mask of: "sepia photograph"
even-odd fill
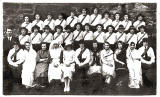
[[[77,2],[46,2],[9,2],[2,2],[2,15],[3,19],[2,24],[3,29],[1,29],[3,34],[1,39],[2,43],[2,96],[13,95],[92,95],[97,95],[101,96],[106,95],[124,96],[157,95],[157,27],[157,9],[158,3],[142,2],[105,2],[82,2]]]

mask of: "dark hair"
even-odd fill
[[[80,23],[76,23],[74,26],[75,30],[76,28],[77,27],[75,26],[80,25],[80,29],[82,30],[82,24]]]
[[[108,25],[106,28],[107,33],[108,32],[108,28],[111,27],[113,29],[113,33],[115,31],[115,27],[112,25]]]
[[[81,12],[85,9],[87,15],[89,12],[90,11],[86,8],[82,8],[81,11]]]
[[[131,41],[130,46],[133,44],[135,47],[135,43],[133,41],[132,43]]]
[[[47,42],[42,42],[41,45],[42,47],[42,44],[46,44],[47,47]]]
[[[124,18],[124,16],[127,15],[128,17],[128,21],[130,19],[130,15],[127,13],[126,12],[123,16],[123,20]]]
[[[96,8],[99,14],[99,8],[97,7],[95,7],[92,9],[93,13]]]
[[[84,25],[84,29],[85,31],[85,26],[88,26],[90,30],[91,28],[91,27],[89,23],[87,23]]]
[[[144,25],[140,25],[142,26],[138,27],[139,32],[142,27],[145,31],[146,29],[146,27]]]
[[[36,25],[32,27],[31,31],[34,32],[34,29],[38,29],[38,33],[40,31],[40,27]]]
[[[122,44],[122,50],[124,47],[124,43],[121,41],[117,41],[116,44],[116,49],[118,49],[118,45],[119,43]]]
[[[72,29],[70,25],[68,25],[63,29],[68,30],[68,29],[71,30]]]
[[[103,31],[103,25],[101,24],[97,24],[96,26],[96,30],[98,26],[101,26]]]
[[[21,27],[20,30],[21,32],[23,28],[26,32],[27,35],[28,33],[28,29],[25,28],[27,27]]]
[[[61,25],[57,25],[56,27],[55,25],[55,30],[60,29],[63,31],[63,27]]]
[[[116,14],[119,14],[120,18],[119,16],[119,20],[121,20],[121,14],[117,12],[117,13],[114,14],[114,21],[115,19]]]
[[[137,21],[139,16],[140,17],[141,16],[142,17],[142,21],[145,21],[145,19],[144,15],[140,14],[138,14],[136,18]]]
[[[6,30],[9,29],[13,30],[13,25],[8,25],[10,26],[7,26]]]
[[[107,11],[105,11],[102,15],[103,19],[106,13],[107,14],[108,14],[110,18],[110,13]]]
[[[51,27],[50,29],[49,25],[45,25],[43,29],[43,30],[48,29],[50,30],[48,31],[51,31]]]
[[[36,15],[39,15],[41,19],[41,15],[39,13],[35,13],[34,17],[34,19]]]

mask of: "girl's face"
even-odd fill
[[[69,29],[66,30],[68,33],[72,31]]]
[[[45,29],[45,32],[49,32],[49,29]]]
[[[131,29],[130,32],[132,34],[134,34],[134,29]]]
[[[59,45],[57,44],[52,45],[55,47],[53,48],[58,48]]]
[[[51,15],[47,15],[47,19],[50,20],[52,19],[52,16]]]
[[[84,44],[80,43],[82,44],[79,44],[80,48],[83,49],[84,48]]]
[[[97,43],[93,43],[93,48],[97,49],[98,45]]]
[[[104,16],[107,20],[109,18],[109,14],[105,14]]]
[[[36,14],[35,17],[36,20],[40,20],[40,15],[38,14]]]
[[[108,31],[111,32],[113,32],[113,28],[112,27],[108,27]]]
[[[98,9],[96,7],[94,10],[94,14],[98,14]]]
[[[97,29],[99,32],[102,31],[102,27],[101,26],[97,26]]]
[[[42,50],[46,50],[47,48],[46,44],[42,44],[41,48],[42,46]]]
[[[22,35],[26,35],[26,30],[24,29],[21,30]]]
[[[109,50],[109,44],[107,43],[104,44],[104,49],[107,50]]]
[[[58,16],[59,19],[63,19],[63,16],[61,15]]]
[[[60,33],[61,31],[61,29],[57,28],[57,32]]]
[[[118,49],[122,49],[122,44],[120,43],[118,43]]]
[[[36,28],[35,27],[34,32],[38,32],[38,29]]]
[[[80,30],[81,26],[79,25],[77,25],[76,28],[78,30]]]
[[[85,31],[89,31],[89,26],[85,26]]]
[[[144,28],[140,28],[140,32],[144,32]]]
[[[16,44],[14,45],[13,46],[16,51],[19,49],[19,46]]]
[[[83,13],[85,16],[86,12],[86,9],[83,9],[82,11],[82,15]]]
[[[124,15],[124,20],[128,20],[128,15]]]
[[[26,17],[24,18],[25,22],[29,22],[29,17]]]
[[[135,44],[131,44],[130,47],[131,50],[134,50],[135,48]]]
[[[138,19],[138,20],[142,21],[140,20],[143,20],[143,17],[141,16],[139,16]]]
[[[120,19],[120,15],[118,14],[116,14],[115,17],[116,20],[119,20]]]

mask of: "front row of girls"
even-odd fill
[[[85,24],[83,28],[81,23],[77,23],[76,25],[75,23],[75,28],[74,32],[70,26],[66,26],[65,28],[65,32],[63,32],[63,27],[59,25],[57,26],[56,27],[56,31],[54,34],[50,32],[51,30],[49,26],[47,25],[43,28],[44,31],[41,35],[39,32],[40,28],[37,26],[32,27],[32,33],[29,35],[27,35],[27,29],[23,27],[21,29],[21,35],[19,36],[19,40],[22,47],[23,48],[24,48],[24,44],[26,41],[30,41],[33,46],[33,49],[37,51],[40,50],[40,45],[42,42],[46,42],[47,44],[47,48],[49,48],[50,43],[54,40],[58,41],[64,48],[65,43],[68,42],[72,42],[74,46],[74,50],[78,49],[79,43],[79,41],[83,39],[85,44],[87,48],[91,49],[91,45],[93,41],[93,40],[97,40],[99,47],[99,49],[102,49],[103,45],[102,45],[105,41],[109,42],[113,51],[115,50],[115,45],[117,41],[121,41],[128,45],[129,44],[132,42],[136,43],[135,44],[138,49],[141,45],[142,47],[142,42],[143,38],[148,38],[148,34],[145,31],[145,26],[143,26],[143,25],[139,27],[139,31],[137,34],[135,27],[133,26],[131,26],[127,33],[123,31],[125,30],[125,29],[123,25],[119,25],[117,32],[115,32],[114,27],[111,25],[107,26],[106,31],[103,31],[103,25],[99,24],[96,27],[97,30],[94,32],[90,31],[91,27],[89,24]]]
[[[72,80],[73,75],[75,75],[75,79],[81,79],[78,83],[84,90],[88,82],[91,82],[94,78],[90,79],[89,81],[87,80],[88,76],[92,76],[94,74],[98,74],[98,77],[102,75],[106,84],[110,84],[112,81],[116,76],[116,70],[118,67],[122,67],[124,66],[128,67],[129,73],[129,81],[128,86],[131,88],[139,88],[143,85],[142,76],[142,70],[141,65],[145,64],[150,65],[154,63],[155,62],[155,58],[153,50],[148,44],[148,41],[145,37],[143,40],[143,46],[138,49],[138,51],[136,48],[136,43],[132,42],[128,45],[127,51],[125,47],[124,49],[123,42],[118,40],[115,52],[111,50],[110,43],[106,41],[104,42],[102,50],[98,49],[98,43],[95,39],[92,44],[92,48],[90,51],[85,45],[85,41],[80,39],[78,48],[75,52],[72,47],[72,42],[66,42],[66,43],[63,49],[62,45],[56,40],[53,40],[50,45],[49,48],[49,52],[47,49],[46,51],[47,43],[42,42],[41,47],[42,49],[37,52],[37,55],[34,49],[32,49],[32,46],[30,42],[25,42],[25,47],[23,55],[26,57],[23,58],[22,65],[23,69],[22,70],[22,84],[26,86],[26,88],[29,88],[38,85],[33,83],[35,82],[39,83],[43,88],[46,79],[48,76],[48,82],[50,83],[54,81],[54,82],[61,81],[65,83],[64,90],[64,92],[69,92],[70,90],[70,84]],[[8,56],[8,61],[10,58],[10,53]],[[146,59],[146,57],[149,57],[150,59]],[[90,86],[92,86],[96,83],[94,83]],[[15,64],[17,63],[14,60]],[[14,62],[10,62],[8,63],[12,63]]]

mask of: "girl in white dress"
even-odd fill
[[[145,17],[141,14],[139,14],[136,18],[136,20],[133,24],[134,27],[138,30],[139,27],[143,25],[145,26],[146,24],[144,18]]]
[[[64,92],[69,92],[70,90],[70,83],[72,79],[72,75],[75,71],[75,60],[74,59],[75,55],[75,51],[73,50],[72,49],[72,44],[70,43],[66,43],[65,46],[65,50],[63,52],[63,60],[62,73],[63,77],[62,75],[62,82],[64,80],[65,85],[64,90]]]
[[[26,50],[25,48],[23,55],[24,53],[24,60],[25,60],[23,64],[22,65],[22,69],[23,67],[22,72],[22,76],[21,74],[22,80],[22,84],[25,85],[26,88],[30,88],[35,86],[33,84],[34,78],[34,73],[36,65],[36,58],[37,54],[35,50],[34,51],[30,42],[26,42],[25,44]]]
[[[127,61],[127,65],[129,72],[129,82],[128,86],[131,88],[140,88],[140,85],[142,85],[142,73],[141,66],[141,62],[140,58],[141,60],[141,55],[140,55],[141,53],[137,50],[135,48],[135,43],[133,42],[131,42],[126,52]]]
[[[59,43],[57,41],[53,40],[50,45],[49,50],[51,58],[51,61],[49,65],[48,74],[48,80],[50,84],[52,80],[61,81],[62,75],[61,67],[62,59],[61,61],[63,48],[59,45]]]
[[[41,19],[40,14],[35,14],[35,19],[36,20],[32,21],[32,27],[36,25],[39,26],[41,31],[43,30],[43,21],[40,19],[40,17]]]
[[[20,32],[21,30],[21,35],[19,35],[19,41],[22,49],[26,48],[25,47],[25,42],[30,41],[30,37],[31,36],[27,35],[28,31],[25,27],[21,27]]]
[[[28,16],[25,16],[24,19],[24,21],[21,25],[21,27],[26,27],[24,28],[28,29],[28,34],[30,35],[32,31],[31,32],[32,26],[32,22],[31,24]]]
[[[120,19],[120,13],[115,13],[113,23],[112,21],[112,25],[116,28],[114,29],[117,30],[120,24],[121,26],[122,22]]]
[[[114,55],[112,50],[110,49],[109,44],[110,43],[106,42],[104,44],[104,48],[101,52],[100,54],[100,58],[102,66],[102,73],[105,78],[105,83],[110,84],[112,79],[115,72],[115,68]]]

